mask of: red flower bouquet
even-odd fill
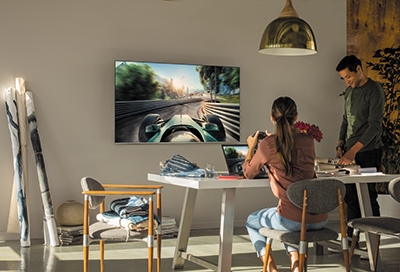
[[[313,124],[311,126],[309,123],[305,123],[301,121],[299,121],[294,123],[294,127],[298,129],[302,133],[311,136],[315,141],[320,142],[323,137],[322,131],[319,128],[319,127]]]

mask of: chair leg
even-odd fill
[[[272,246],[273,239],[269,238],[267,238],[266,245],[266,249],[265,254],[263,258],[263,272],[267,272],[267,266],[271,250],[271,246]]]
[[[88,265],[89,259],[88,261],[89,255],[89,247],[86,245],[83,246],[84,260],[84,267],[83,271],[86,272],[88,272]]]
[[[157,272],[161,272],[161,244],[162,244],[161,242],[162,236],[161,234],[157,234],[157,239],[156,237],[157,241]]]
[[[161,189],[158,189],[157,192],[157,203],[156,205],[157,215],[159,218],[161,222],[160,221],[160,226],[158,227],[157,242],[157,272],[161,272],[161,255],[162,235],[162,210],[161,193]]]
[[[84,202],[84,220],[83,239],[83,253],[84,265],[83,270],[84,272],[88,272],[89,254],[89,217],[88,211],[89,209],[89,204],[88,197],[89,196],[85,195]]]
[[[103,272],[104,272],[104,248],[105,242],[102,240],[99,245],[100,245],[100,271]]]
[[[154,242],[154,214],[153,199],[151,195],[149,198],[148,206],[149,204],[148,216],[149,220],[148,221],[148,238],[147,236],[148,244],[148,272],[152,272],[153,270],[153,262]]]
[[[346,272],[350,272],[350,264],[348,248],[348,242],[347,237],[343,237],[345,238],[342,238],[342,248],[344,260],[346,271]]]
[[[377,264],[379,253],[380,240],[380,236],[378,233],[376,236],[376,244],[374,258],[374,271],[378,270],[377,269]]]
[[[299,252],[299,271],[302,272],[304,271],[305,264],[306,258],[307,244],[308,243],[304,241],[300,241]]]
[[[100,271],[103,272],[105,271],[104,264],[104,256],[105,242],[104,240],[100,240],[99,244],[100,248]],[[104,201],[100,204],[99,209],[100,207],[99,212],[102,213],[105,211],[105,203]]]
[[[348,249],[347,230],[346,232],[345,216],[344,205],[343,196],[339,187],[337,191],[338,195],[338,201],[340,217],[340,225],[341,235],[342,249],[344,258],[344,262],[346,270],[346,272],[350,272],[350,265]]]
[[[300,234],[299,253],[299,272],[303,272],[305,261],[305,255],[308,244],[306,241],[306,224],[307,196],[307,192],[308,191],[304,190],[303,197],[302,214],[301,229]]]
[[[350,248],[349,259],[349,266],[351,265],[353,256],[354,254],[355,247],[358,239],[358,235],[359,231],[356,229],[353,230],[352,240]]]
[[[153,271],[153,247],[148,247],[148,271],[151,272]]]

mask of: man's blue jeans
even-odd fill
[[[246,227],[248,231],[250,239],[254,246],[258,257],[265,255],[265,247],[267,238],[258,233],[260,228],[265,227],[278,230],[297,231],[301,231],[301,222],[296,222],[285,218],[279,215],[276,207],[272,208],[267,208],[254,212],[248,216],[246,223]],[[327,224],[328,220],[327,218],[325,221],[319,223],[307,224],[306,226],[307,230],[315,230],[323,228]],[[298,249],[290,245],[284,244],[287,253],[294,251],[298,251]]]

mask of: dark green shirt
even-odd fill
[[[370,79],[362,86],[357,88],[348,87],[345,91],[344,97],[345,99],[345,109],[339,136],[339,140],[345,141],[345,150],[349,150],[357,141],[361,142],[364,146],[360,152],[366,151],[379,148],[383,145],[381,138],[382,132],[382,126],[385,98],[385,94],[380,84]]]

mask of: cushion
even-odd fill
[[[292,183],[287,190],[287,195],[290,201],[296,205],[297,207],[302,208],[304,192],[304,190],[307,190],[307,212],[317,214],[323,213],[327,213],[335,209],[338,205],[338,189],[340,189],[343,197],[344,197],[346,189],[344,183],[336,179],[332,178],[315,178],[313,179],[304,180]]]
[[[88,177],[85,177],[81,179],[81,187],[83,191],[105,191],[104,187],[99,182],[92,178]],[[89,207],[90,209],[94,209],[98,207],[104,200],[106,196],[89,196]]]
[[[273,239],[279,240],[285,243],[293,244],[298,245],[300,242],[300,232],[295,232],[276,230],[265,227],[259,230],[259,233],[264,236]],[[319,230],[308,230],[306,234],[306,242],[315,242],[332,240],[336,240],[338,236],[337,232],[331,229],[327,228],[323,228]]]
[[[400,202],[400,178],[396,178],[392,180],[391,180],[388,186],[388,189],[391,196],[398,202]]]
[[[96,222],[90,226],[89,233],[90,238],[98,240],[98,239],[102,240],[103,239],[119,241],[135,240],[139,239],[140,240],[148,236],[148,231],[141,231],[141,232],[130,230],[122,229],[124,228],[115,227],[107,223],[101,222]]]
[[[351,227],[358,229],[362,231],[374,233],[393,235],[400,235],[400,218],[384,217],[377,217],[371,216],[369,217],[359,218],[351,220],[348,224]]]

